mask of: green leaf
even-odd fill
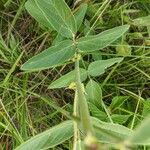
[[[86,86],[86,90],[85,88],[87,94],[86,95],[87,100],[92,103],[98,107],[98,106],[102,106],[101,102],[102,100],[102,91],[100,85],[98,83],[91,79],[87,84]]]
[[[123,115],[117,114],[113,114],[111,117],[114,123],[123,124],[126,122],[131,115]],[[109,121],[109,118],[108,119]]]
[[[98,139],[99,140],[104,143],[115,143],[119,141],[122,141],[131,136],[133,132],[131,132],[133,131],[121,125],[117,124],[107,123],[100,120],[96,118],[92,118],[92,122],[95,129],[95,132]]]
[[[71,83],[75,82],[75,70],[72,71],[62,76],[58,79],[51,83],[49,87],[48,88],[50,89],[61,88],[69,86]],[[86,80],[87,76],[87,71],[84,69],[80,68],[81,81],[82,81]]]
[[[52,44],[52,46],[57,45],[61,42],[65,40],[67,38],[63,37],[59,32],[53,41]]]
[[[145,117],[149,115],[150,115],[150,99],[148,99],[142,102],[143,104],[143,108],[142,115]]]
[[[110,110],[113,111],[116,109],[121,107],[121,104],[122,106],[124,102],[128,100],[129,97],[127,96],[115,96],[112,100],[112,101],[109,107]]]
[[[46,14],[45,17],[42,11],[38,6],[39,5],[37,5],[35,0],[28,0],[25,5],[25,6],[27,10],[30,14],[30,15],[36,19],[39,23],[45,27],[52,29],[51,23],[49,21],[46,17]]]
[[[77,47],[83,52],[89,52],[97,50],[102,49],[108,46],[119,38],[129,29],[129,25],[124,25],[122,26],[116,27],[112,29],[107,30],[97,35],[93,35],[85,37],[81,37],[81,38],[77,40]]]
[[[85,3],[81,4],[77,9],[78,10],[75,10],[74,16],[76,21],[77,27],[77,29],[79,29],[82,23],[86,13],[87,9],[87,4]]]
[[[61,34],[66,37],[72,38],[75,34],[77,32],[76,23],[73,15],[70,9],[67,5],[64,0],[28,0],[25,6],[28,11],[38,22],[47,27],[51,27]]]
[[[75,49],[73,45],[73,42],[71,40],[67,40],[65,41],[64,41],[55,46],[53,46],[49,48],[37,55],[28,60],[22,67],[21,69],[24,70],[34,71],[38,70],[42,70],[54,67],[55,66],[61,65],[63,63],[72,57],[75,53]]]
[[[84,27],[83,31],[84,35],[88,35],[86,34],[91,35],[95,35],[95,33],[94,29],[91,29],[91,24],[92,24],[89,20],[85,19],[84,23]]]
[[[98,51],[92,53],[92,57],[94,61],[101,60],[102,60],[102,56],[100,52]]]
[[[143,121],[141,125],[135,130],[133,134],[129,140],[132,144],[141,145],[150,145],[150,118],[148,118],[144,121]]]
[[[119,63],[124,59],[120,57],[121,58],[115,58],[104,60],[100,60],[93,62],[89,65],[88,70],[89,75],[94,76],[98,76],[106,72],[104,71],[109,67],[115,64],[115,63]]]
[[[48,130],[33,137],[27,141],[25,142],[15,149],[16,150],[39,150],[48,149],[56,146],[71,138],[73,135],[73,122],[71,121],[66,121],[62,123],[56,126],[55,126]]]
[[[124,42],[122,42],[120,46],[119,44],[116,48],[117,55],[126,56],[130,56],[132,52],[132,49],[129,44],[128,46],[128,43]]]
[[[138,19],[133,20],[133,24],[139,26],[150,26],[150,14],[149,16],[137,18]]]
[[[95,117],[102,120],[102,121],[106,121],[107,116],[105,112],[104,113],[102,108],[99,108],[95,105],[89,102],[88,105],[91,113],[93,117]]]

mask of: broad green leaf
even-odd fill
[[[72,57],[73,57],[73,56],[75,52],[74,45],[73,47],[73,42],[71,40],[67,40],[65,41],[64,41],[55,46],[53,46],[49,48],[37,55],[28,60],[22,67],[21,69],[24,70],[34,71],[38,70],[42,70],[54,67],[55,66],[61,65],[63,63]]]
[[[61,88],[69,86],[71,83],[75,82],[75,70],[72,71],[62,76],[61,77],[50,84],[49,89]],[[84,69],[80,68],[81,81],[82,81],[86,80],[87,76],[87,71]]]
[[[149,115],[150,115],[150,99],[148,99],[142,102],[143,104],[143,108],[142,115],[145,117]]]
[[[101,49],[103,49],[103,48],[108,46],[119,38],[129,29],[129,25],[125,25],[117,27],[116,27],[112,29],[107,30],[97,35],[93,35],[85,37],[81,37],[81,38],[77,40],[77,47],[83,52],[89,52]]]
[[[47,27],[51,27],[61,34],[66,37],[72,38],[75,34],[77,31],[76,27],[76,23],[73,15],[70,9],[67,5],[64,0],[28,0],[25,6],[28,11],[38,22]]]
[[[46,17],[46,14],[44,18],[44,14],[42,10],[40,9],[39,8],[37,4],[36,5],[36,0],[30,0],[26,2],[25,6],[27,10],[30,14],[30,15],[36,19],[41,25],[48,28],[53,29],[53,27],[52,27],[50,22],[49,21]]]
[[[88,105],[91,113],[93,117],[95,117],[102,120],[102,121],[106,121],[107,117],[106,113],[102,111],[104,110],[101,108],[100,109],[95,105],[94,104],[89,102]]]
[[[96,118],[92,118],[92,122],[95,130],[96,135],[98,139],[99,140],[104,143],[115,143],[119,141],[122,141],[131,136],[133,132],[131,132],[133,131],[121,125],[117,124],[107,123],[100,120]]]
[[[52,43],[53,47],[54,45],[58,45],[58,44],[66,39],[67,38],[63,37],[59,32],[53,41]]]
[[[98,76],[106,72],[104,71],[109,67],[115,64],[115,63],[119,63],[124,59],[120,57],[121,58],[115,58],[104,60],[100,60],[93,62],[89,65],[88,70],[89,75],[94,76]]]
[[[86,87],[85,91],[86,89],[86,97],[88,101],[92,103],[98,107],[99,106],[101,106],[102,96],[102,91],[100,85],[98,83],[91,79],[87,84]]]
[[[122,115],[118,114],[114,114],[112,115],[111,116],[111,117],[114,123],[123,124],[126,122],[131,115]],[[109,120],[108,118],[107,120]]]
[[[110,120],[106,114],[106,113],[102,111],[102,107],[101,109],[97,108],[97,106],[91,103],[88,103],[90,111],[91,111],[92,116],[97,118],[101,120],[102,121],[109,121]],[[112,114],[111,117],[114,123],[122,124],[126,122],[131,115],[124,115],[116,114]]]
[[[112,101],[109,107],[110,110],[113,111],[116,109],[121,107],[121,104],[122,106],[124,102],[128,100],[129,97],[127,96],[115,96],[112,100]]]
[[[133,134],[129,140],[131,143],[138,145],[150,145],[150,118],[147,118],[147,119],[143,121],[141,125],[135,130]]]
[[[77,9],[78,10],[75,10],[74,16],[76,21],[77,27],[77,29],[79,29],[82,23],[86,13],[87,9],[87,4],[85,3],[81,4]]]
[[[92,57],[94,61],[101,60],[102,60],[102,56],[100,52],[98,51],[92,53]]]
[[[94,29],[91,29],[91,22],[89,20],[85,19],[84,24],[84,31],[83,29],[84,35],[88,35],[86,34],[91,35],[95,35],[95,33]]]
[[[150,14],[149,16],[137,18],[138,19],[133,20],[133,24],[139,26],[150,26]]]
[[[62,123],[56,126],[55,126],[48,130],[33,137],[27,141],[25,142],[15,149],[16,150],[39,150],[48,149],[56,146],[71,138],[73,135],[73,122],[71,121],[66,121]]]

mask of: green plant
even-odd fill
[[[77,11],[73,14],[70,9],[64,1],[65,0],[29,0],[26,4],[26,8],[31,15],[42,25],[53,30],[56,30],[61,37],[61,41],[34,57],[29,60],[22,66],[22,70],[31,71],[37,71],[51,68],[65,64],[74,63],[76,69],[68,73],[50,84],[49,88],[52,89],[57,88],[68,87],[72,88],[75,92],[74,105],[74,110],[72,118],[73,121],[67,121],[61,124],[54,127],[47,131],[32,138],[28,141],[24,143],[16,149],[20,150],[27,149],[46,149],[51,148],[61,143],[70,138],[74,135],[74,141],[73,148],[74,150],[83,149],[87,147],[90,149],[94,148],[97,149],[102,149],[103,146],[99,144],[99,140],[102,143],[109,143],[118,148],[126,149],[126,146],[131,143],[125,142],[129,136],[131,142],[136,144],[140,144],[139,139],[134,138],[136,133],[133,134],[131,130],[123,126],[116,124],[114,124],[108,110],[102,100],[101,92],[101,88],[98,83],[90,79],[85,89],[82,82],[88,78],[97,77],[104,73],[106,69],[116,63],[120,63],[124,58],[113,58],[106,60],[97,60],[89,64],[88,69],[80,67],[80,63],[84,56],[106,47],[118,39],[129,29],[129,25],[125,25],[121,26],[108,30],[96,35],[86,35],[82,37],[78,37],[77,32],[81,25],[86,12],[87,4],[82,4]],[[102,122],[98,119],[90,117],[88,106],[88,101],[92,105],[97,105],[98,108],[104,109],[111,123]],[[139,130],[136,135],[141,136],[141,132]],[[147,127],[147,123],[143,126]],[[85,94],[87,91],[87,95]],[[115,104],[111,104],[114,106]]]

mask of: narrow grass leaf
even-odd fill
[[[73,15],[70,9],[67,5],[64,0],[28,0],[25,6],[28,11],[38,22],[47,27],[51,27],[61,34],[66,37],[72,38],[75,34],[77,31],[76,27],[76,23]]]
[[[22,67],[21,69],[24,70],[33,71],[42,70],[54,67],[55,66],[61,65],[63,63],[72,57],[73,57],[73,56],[75,52],[74,45],[73,47],[73,42],[71,40],[68,40],[64,41],[55,46],[53,46],[49,48],[37,55],[28,60]]]
[[[62,123],[56,126],[55,126],[48,130],[33,137],[15,149],[16,150],[40,150],[52,148],[60,144],[69,139],[73,136],[73,122],[71,121],[66,121]]]
[[[150,118],[148,118],[143,122],[142,123],[134,132],[129,141],[133,144],[140,145],[150,145]]]
[[[17,59],[9,71],[5,78],[3,82],[3,85],[7,85],[6,84],[10,78],[12,74],[15,70],[17,66],[17,65],[21,59],[24,53],[25,52],[22,52]]]
[[[121,58],[114,58],[105,60],[101,60],[95,61],[90,64],[88,68],[88,71],[89,75],[94,76],[98,76],[106,72],[104,71],[109,67],[115,64],[115,63],[119,63],[124,59],[120,57]]]
[[[116,27],[112,29],[107,30],[97,35],[93,35],[85,37],[81,37],[81,38],[77,40],[77,47],[83,52],[89,52],[102,49],[108,46],[119,38],[129,29],[129,25],[125,25],[117,27]]]
[[[49,89],[61,88],[69,86],[71,83],[75,82],[75,70],[72,71],[62,76],[61,77],[50,84]],[[87,76],[87,71],[84,69],[80,68],[81,81],[82,81],[86,80]]]

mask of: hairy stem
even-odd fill
[[[90,115],[87,102],[84,94],[84,90],[81,82],[80,75],[79,64],[78,53],[75,54],[77,55],[76,58],[75,64],[76,76],[76,82],[77,98],[77,105],[79,109],[79,112],[81,121],[81,125],[85,134],[87,135],[88,134],[93,134],[93,131],[90,118]]]
[[[78,123],[75,119],[74,121],[74,137],[73,150],[77,150],[77,144],[80,139],[80,135],[78,127]],[[78,103],[77,99],[78,101],[77,91],[76,89],[75,93],[74,104],[74,110],[73,114],[75,117],[79,117],[79,112],[77,104]]]

